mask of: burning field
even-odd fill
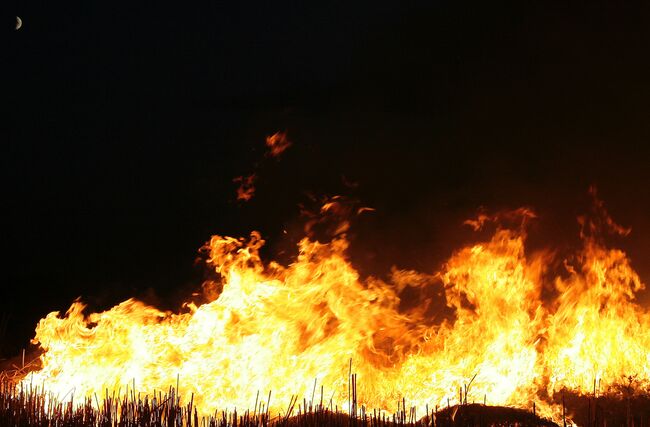
[[[221,425],[236,425],[239,412],[242,424],[290,423],[339,425],[344,413],[366,423],[481,424],[543,424],[543,420],[521,416],[532,412],[558,424],[604,425],[621,423],[647,425],[650,416],[647,397],[650,390],[650,310],[635,302],[635,295],[645,287],[623,250],[607,247],[600,236],[607,233],[626,234],[630,231],[615,224],[595,197],[595,214],[579,219],[582,245],[573,255],[559,260],[552,250],[526,251],[527,226],[536,216],[528,208],[467,221],[467,226],[494,230],[489,239],[455,250],[438,271],[419,272],[394,268],[389,278],[362,277],[348,259],[347,221],[340,221],[327,242],[303,237],[293,262],[286,265],[261,260],[262,237],[255,231],[247,239],[214,235],[201,251],[218,279],[204,283],[201,303],[187,302],[178,313],[166,312],[132,299],[101,313],[86,313],[84,303],[76,300],[64,314],[53,311],[39,322],[33,342],[43,349],[39,359],[4,386],[2,412],[17,414],[26,406],[42,412],[41,420],[55,412],[91,422],[148,413],[149,424],[164,419],[191,424],[222,411]],[[335,198],[321,207],[322,216],[337,210],[341,202]],[[451,315],[443,318],[431,314],[436,303],[445,305]],[[408,291],[416,303],[405,304],[402,296]]]

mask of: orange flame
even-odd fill
[[[257,179],[257,173],[253,173],[246,176],[239,176],[233,179],[234,183],[238,184],[237,190],[237,200],[244,201],[250,201],[255,194],[255,182]],[[266,137],[266,146],[270,149],[265,155],[278,158],[285,150],[291,146],[291,142],[287,138],[285,133],[281,132],[276,132],[275,134]],[[258,162],[256,169],[261,165]]]
[[[272,135],[266,137],[266,144],[269,149],[268,155],[272,157],[278,157],[287,149],[291,146],[291,142],[287,138],[286,133],[282,132],[277,132]]]
[[[597,380],[601,392],[611,391],[632,377],[638,390],[650,391],[650,311],[636,304],[633,295],[644,287],[623,251],[607,249],[594,238],[586,237],[579,255],[565,262],[568,274],[548,282],[550,253],[526,254],[524,227],[513,230],[498,228],[490,240],[460,249],[451,256],[439,272],[423,273],[393,269],[390,279],[362,278],[346,258],[347,242],[343,233],[327,244],[305,238],[299,243],[296,261],[287,266],[262,262],[258,253],[264,242],[255,231],[248,240],[214,236],[206,246],[209,265],[222,277],[222,287],[211,302],[199,306],[189,303],[181,314],[167,313],[130,299],[103,313],[83,314],[84,304],[75,301],[64,316],[52,312],[38,323],[35,340],[44,350],[41,369],[24,379],[61,396],[98,393],[134,382],[140,390],[148,392],[175,384],[178,375],[184,396],[194,392],[194,400],[204,410],[251,407],[257,393],[273,390],[272,410],[280,411],[294,394],[310,396],[316,379],[328,392],[324,400],[343,408],[347,401],[349,360],[358,376],[359,404],[394,411],[402,397],[423,412],[425,406],[459,403],[459,388],[464,399],[527,408],[535,401],[540,412],[557,420],[561,415],[550,397],[562,389],[589,394]],[[408,309],[402,308],[400,294],[403,289],[428,290],[442,288],[444,302],[453,315],[441,322],[433,320],[427,310],[434,301],[428,298]],[[558,296],[549,302],[540,296],[545,283],[554,286]],[[520,211],[521,222],[532,217],[531,211]]]
[[[252,199],[255,193],[255,181],[257,177],[256,174],[252,174],[248,176],[240,176],[233,179],[233,183],[239,184],[237,188],[237,200],[248,201]]]

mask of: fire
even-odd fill
[[[585,392],[602,390],[606,392],[630,381],[635,389],[650,390],[650,311],[634,303],[635,294],[645,287],[623,251],[613,249],[605,249],[590,238],[577,258],[577,266],[568,265],[569,277],[556,279],[556,287],[561,293],[555,303],[556,307],[549,317],[549,344],[546,352],[550,374],[549,393],[564,385]]]
[[[326,244],[306,238],[299,243],[297,256],[292,264],[264,263],[258,253],[265,241],[254,231],[249,239],[215,236],[207,243],[208,263],[223,279],[207,287],[214,298],[201,306],[189,302],[180,313],[163,312],[135,300],[126,301],[105,312],[85,315],[83,303],[75,301],[64,316],[54,311],[39,322],[34,341],[44,349],[42,368],[24,379],[58,395],[98,395],[133,384],[140,392],[163,390],[179,382],[182,395],[191,395],[201,410],[252,408],[257,395],[272,392],[271,411],[283,411],[293,395],[323,400],[325,404],[347,409],[349,372],[357,372],[359,404],[394,412],[402,398],[423,413],[425,407],[444,406],[463,400],[530,408],[533,400],[544,415],[558,419],[559,411],[552,395],[564,389],[582,393],[604,393],[626,384],[640,391],[650,391],[650,311],[636,303],[633,296],[644,287],[623,251],[607,248],[591,234],[583,233],[583,249],[574,257],[565,261],[566,272],[550,280],[551,252],[525,253],[525,223],[535,215],[522,209],[515,215],[523,225],[511,228],[498,227],[491,239],[457,250],[437,272],[424,273],[394,269],[390,279],[362,278],[348,259],[344,232]],[[428,311],[434,297],[427,297],[411,308],[404,308],[400,296],[406,288],[424,291],[439,286],[444,302],[453,315],[441,321],[432,320]],[[469,225],[477,228],[494,219],[483,215]],[[545,286],[554,288],[555,298],[541,297]]]
[[[277,132],[272,135],[266,137],[266,145],[269,150],[267,154],[272,157],[278,157],[291,146],[291,142],[287,138],[286,133],[282,132]]]
[[[255,173],[247,176],[240,176],[233,179],[234,183],[238,184],[236,192],[237,196],[237,200],[244,201],[248,201],[252,199],[255,193],[255,181],[257,177]]]
[[[233,179],[233,183],[237,184],[236,197],[238,201],[247,202],[249,201],[254,197],[256,189],[255,184],[258,178],[257,171],[251,174],[238,176]],[[285,132],[278,132],[266,137],[265,142],[267,149],[265,156],[279,159],[282,153],[283,153],[293,144],[288,139]],[[255,166],[256,171],[261,166],[262,162],[258,162]]]

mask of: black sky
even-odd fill
[[[620,5],[616,2],[524,2],[475,4],[448,0],[399,2],[178,2],[13,0],[3,6],[3,38],[9,41],[3,60],[2,127],[3,244],[1,312],[10,320],[2,351],[12,352],[30,339],[36,320],[51,310],[64,309],[78,295],[101,309],[134,295],[171,308],[200,284],[202,271],[193,266],[197,248],[213,234],[245,235],[257,228],[269,239],[269,255],[290,247],[297,236],[282,237],[282,229],[299,229],[299,203],[307,203],[307,193],[318,195],[347,194],[378,210],[359,224],[354,234],[355,256],[363,271],[381,274],[393,264],[430,271],[471,235],[459,225],[481,205],[491,210],[531,205],[541,214],[538,238],[558,246],[575,244],[578,229],[574,218],[588,206],[587,187],[595,183],[615,219],[634,230],[622,243],[646,282],[650,282],[650,159],[647,147],[650,135],[650,6]],[[294,144],[280,161],[264,161],[259,167],[258,193],[251,204],[235,202],[233,177],[251,172],[263,156],[265,135],[284,129]],[[23,19],[23,28],[13,32],[15,14]],[[342,177],[359,184],[355,190],[344,186]]]

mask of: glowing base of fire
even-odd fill
[[[354,399],[348,402],[347,408],[334,407],[321,400],[298,399],[295,395],[283,411],[273,414],[267,401],[258,395],[251,410],[208,411],[206,416],[194,403],[193,398],[183,400],[172,386],[165,392],[146,395],[126,387],[123,393],[106,393],[100,398],[96,396],[83,399],[67,396],[61,400],[48,393],[41,392],[38,386],[31,385],[29,389],[5,380],[0,383],[0,425],[65,425],[69,427],[87,427],[128,425],[132,426],[241,427],[291,426],[296,427],[350,427],[438,427],[518,425],[548,427],[561,425],[599,427],[622,425],[644,427],[650,425],[650,395],[629,397],[591,397],[566,394],[566,413],[570,415],[556,423],[536,416],[536,406],[530,411],[471,403],[429,409],[423,414],[418,414],[416,407],[409,407],[404,400],[396,413],[389,414],[384,411],[369,410]],[[354,388],[351,395],[356,396]]]

